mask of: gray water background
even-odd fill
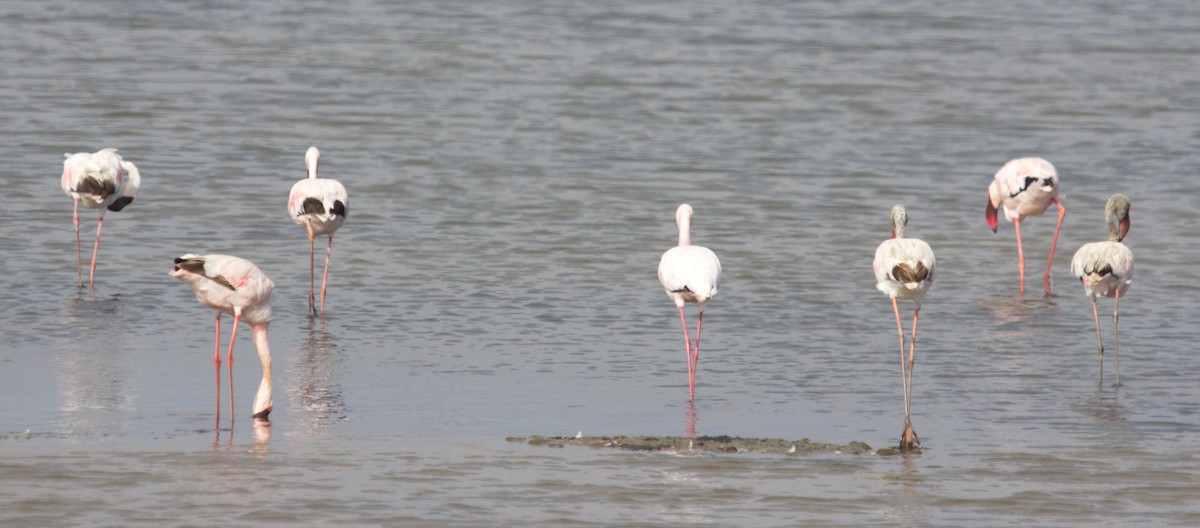
[[[1200,12],[1190,2],[936,2],[394,2],[8,2],[0,6],[0,96],[4,202],[0,228],[0,524],[13,526],[388,525],[476,526],[1200,526],[1200,360],[1197,349],[1197,169],[1200,159]],[[686,373],[676,311],[655,280],[657,260],[675,241],[674,208],[684,201],[695,206],[694,239],[720,255],[725,279],[705,321],[695,408],[696,433],[895,445],[903,421],[892,307],[874,287],[870,264],[893,202],[908,204],[910,235],[929,241],[938,256],[938,279],[922,308],[912,418],[927,449],[917,457],[650,453],[536,447],[504,441],[510,434],[680,435],[688,425]],[[253,260],[274,279],[275,410],[271,428],[254,428],[248,415],[260,368],[244,331],[236,362],[238,422],[212,427],[211,313],[167,273],[173,257],[188,252],[234,254]],[[1105,238],[1102,205],[1114,191],[1131,196],[1137,277],[1121,306],[1122,382],[1119,392],[1100,382],[1090,305],[1068,273],[1070,257],[1081,244]],[[141,168],[144,186],[134,205],[107,216],[95,289],[76,289],[69,199],[58,188],[62,154],[113,146]],[[1042,155],[1059,167],[1068,211],[1054,266],[1055,296],[1043,297],[1039,282],[1055,221],[1048,215],[1024,223],[1030,291],[1017,296],[1015,239],[1009,223],[993,236],[983,219],[987,182],[1006,159]],[[306,317],[307,242],[284,206],[309,144],[322,148],[321,176],[342,180],[351,195],[350,218],[335,239],[326,319]],[[1101,303],[1103,337],[1111,341],[1111,303]],[[95,231],[94,210],[82,215],[85,244]]]

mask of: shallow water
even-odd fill
[[[1200,359],[1197,355],[1194,169],[1200,162],[1200,17],[1188,3],[1071,5],[854,2],[827,6],[702,3],[394,3],[351,0],[337,3],[26,2],[0,6],[0,94],[6,120],[0,282],[8,301],[0,306],[0,525],[215,525],[318,524],[701,526],[995,526],[1200,525]],[[872,281],[870,262],[894,202],[908,204],[910,232],[936,249],[939,275],[921,311],[912,418],[926,448],[920,456],[649,453],[530,446],[504,441],[509,435],[732,435],[894,446],[903,424],[893,315]],[[274,279],[275,411],[269,428],[255,427],[248,415],[260,368],[245,331],[236,361],[237,422],[214,427],[210,313],[166,271],[185,252],[238,254],[255,262]],[[1121,306],[1122,389],[1113,390],[1111,356],[1101,384],[1089,303],[1068,273],[1074,249],[1104,237],[1102,206],[1118,190],[1131,196],[1137,278]],[[125,211],[107,214],[95,290],[75,288],[70,202],[57,187],[62,153],[116,146],[142,170],[143,191]],[[982,218],[988,180],[1006,159],[1043,155],[1059,167],[1068,212],[1054,264],[1055,296],[1039,293],[1054,218],[1032,218],[1024,224],[1030,291],[1018,298],[1012,226],[991,234]],[[725,270],[720,294],[708,307],[694,413],[689,409],[677,314],[655,280],[656,260],[675,241],[674,208],[684,200],[695,207],[694,239],[718,252]],[[341,179],[351,194],[350,218],[335,238],[326,319],[306,317],[306,236],[286,216],[286,196],[312,143],[323,149],[321,176]],[[1102,331],[1111,343],[1111,303],[1101,302]],[[82,215],[83,240],[94,236],[95,211]]]

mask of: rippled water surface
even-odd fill
[[[793,526],[1200,526],[1200,375],[1195,177],[1200,151],[1200,13],[1189,3],[849,2],[829,5],[703,2],[344,2],[9,2],[0,7],[0,104],[4,115],[0,255],[0,525],[78,525]],[[528,434],[729,435],[895,445],[903,424],[894,318],[870,271],[895,202],[908,204],[910,235],[929,241],[938,256],[938,276],[921,312],[912,419],[927,449],[915,456],[650,453],[528,446],[504,438]],[[173,257],[187,252],[234,254],[253,260],[274,279],[275,410],[270,427],[255,427],[248,413],[261,368],[245,331],[236,353],[237,422],[213,428],[212,314],[167,273]],[[1103,203],[1118,190],[1131,196],[1137,278],[1121,306],[1122,388],[1100,381],[1090,304],[1068,272],[1077,247],[1104,238]],[[58,187],[62,154],[110,146],[140,167],[144,184],[135,204],[106,218],[95,289],[75,288],[71,203]],[[1068,212],[1053,267],[1055,295],[1039,291],[1055,219],[1032,217],[1023,226],[1031,290],[1018,297],[1015,238],[1010,224],[992,235],[983,219],[986,184],[1006,159],[1042,155],[1059,167]],[[719,295],[708,307],[693,415],[676,313],[654,277],[658,257],[675,242],[674,208],[685,200],[696,208],[693,237],[719,254],[725,271]],[[312,144],[322,148],[321,176],[342,180],[351,195],[350,218],[335,239],[326,319],[305,316],[307,238],[286,216],[286,196]],[[1111,342],[1111,302],[1101,301],[1102,331]],[[95,231],[95,210],[82,215],[84,241]]]

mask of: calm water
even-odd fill
[[[852,2],[829,6],[679,2],[344,2],[9,2],[0,7],[0,103],[4,107],[0,279],[0,524],[150,526],[345,524],[507,526],[913,526],[1194,526],[1200,524],[1200,375],[1195,178],[1200,160],[1200,17],[1190,2],[1090,2],[1055,8],[1034,3]],[[908,204],[911,235],[927,240],[938,254],[938,279],[922,310],[912,418],[927,450],[915,457],[680,454],[553,449],[506,442],[505,436],[536,434],[682,434],[688,425],[687,384],[676,313],[654,278],[658,257],[675,242],[674,208],[685,200],[695,207],[694,239],[719,253],[725,273],[720,295],[709,306],[695,404],[697,433],[895,445],[903,421],[890,303],[874,288],[870,264],[893,202]],[[236,353],[238,423],[213,429],[210,313],[166,271],[185,252],[223,252],[252,259],[274,279],[275,414],[270,428],[255,428],[248,416],[260,369],[246,331]],[[1099,382],[1090,304],[1069,276],[1069,258],[1081,244],[1105,238],[1102,205],[1117,190],[1131,196],[1137,278],[1121,308],[1121,391]],[[107,217],[95,290],[75,288],[71,203],[58,187],[62,153],[116,146],[142,170],[143,188],[135,205]],[[1024,224],[1031,293],[1018,298],[1013,228],[990,234],[983,219],[987,182],[1005,160],[1027,154],[1048,157],[1061,172],[1068,213],[1054,266],[1055,296],[1043,298],[1039,283],[1055,222],[1047,215]],[[323,149],[321,176],[340,179],[352,194],[351,217],[336,237],[326,319],[305,316],[307,239],[286,216],[286,196],[312,143]],[[1104,339],[1111,341],[1110,302],[1101,304]],[[82,215],[85,242],[95,229],[95,211]]]

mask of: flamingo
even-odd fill
[[[1063,197],[1060,191],[1058,175],[1054,166],[1047,160],[1035,156],[1010,160],[998,171],[988,189],[989,199],[986,210],[986,216],[989,227],[995,233],[997,229],[997,212],[1002,206],[1007,220],[1014,224],[1018,246],[1020,293],[1024,293],[1024,257],[1020,231],[1020,222],[1029,215],[1042,215],[1052,203],[1058,206],[1058,220],[1044,276],[1045,293],[1051,293],[1051,267],[1058,238],[1066,211],[1062,203]]]
[[[174,266],[169,275],[188,284],[192,289],[200,303],[213,309],[215,313],[216,325],[214,356],[216,379],[216,418],[219,425],[221,383],[220,328],[221,313],[230,314],[234,319],[227,353],[230,387],[230,424],[234,422],[233,381],[233,353],[239,322],[245,320],[250,326],[255,344],[263,369],[263,376],[252,407],[253,419],[266,422],[273,407],[271,392],[271,359],[267,333],[272,314],[270,299],[273,283],[259,268],[249,261],[233,256],[212,254],[206,255],[186,254],[174,259]]]
[[[323,278],[321,289],[320,313],[323,317],[327,281],[333,234],[343,223],[348,214],[348,196],[344,187],[338,180],[318,178],[317,174],[320,152],[314,145],[306,151],[305,160],[308,177],[295,183],[289,193],[288,210],[295,222],[306,229],[310,246],[310,294],[308,300],[309,313],[317,315],[314,296],[314,239],[317,235],[328,234],[328,241]]]
[[[896,319],[901,354],[903,398],[905,409],[904,429],[902,433],[900,447],[905,450],[920,446],[920,441],[911,423],[910,412],[912,377],[915,355],[916,332],[921,300],[934,282],[936,262],[933,251],[927,243],[919,239],[905,238],[904,231],[908,218],[905,207],[897,203],[891,210],[892,238],[882,242],[876,250],[873,267],[878,289],[891,299]],[[897,299],[914,301],[914,311],[909,352],[906,361],[904,351],[904,337]]]
[[[668,297],[672,299],[678,308],[683,330],[689,379],[689,402],[694,401],[695,378],[698,360],[700,335],[705,304],[716,295],[720,281],[721,269],[720,262],[714,252],[705,247],[692,245],[690,231],[693,209],[688,203],[678,206],[675,217],[679,232],[678,245],[668,250],[662,255],[658,269],[658,277]],[[695,346],[691,345],[684,313],[684,305],[689,302],[696,303],[699,309]]]
[[[1121,243],[1130,228],[1129,210],[1132,202],[1127,196],[1118,193],[1109,198],[1105,208],[1105,214],[1110,240],[1085,244],[1074,255],[1071,265],[1072,274],[1080,279],[1086,295],[1091,298],[1096,329],[1102,383],[1104,350],[1101,337],[1095,296],[1100,295],[1114,298],[1113,324],[1114,328],[1114,353],[1116,361],[1116,381],[1114,386],[1119,387],[1119,352],[1117,334],[1119,298],[1125,294],[1131,284],[1134,272],[1134,262],[1131,250]]]
[[[106,148],[93,153],[82,152],[73,154],[65,154],[64,169],[61,178],[61,189],[74,200],[74,212],[73,216],[77,251],[77,286],[82,287],[82,269],[78,211],[80,204],[89,209],[101,208],[89,273],[89,285],[94,287],[94,277],[98,248],[105,210],[119,211],[133,202],[140,187],[140,173],[133,163],[124,161],[115,148]]]

